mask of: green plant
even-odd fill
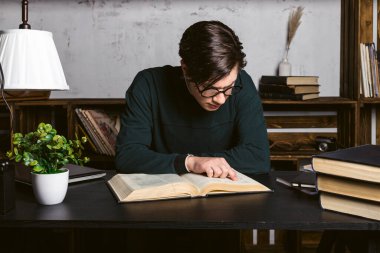
[[[24,165],[32,167],[32,172],[43,174],[50,174],[63,172],[59,169],[68,163],[80,164],[81,165],[89,161],[88,157],[81,158],[84,148],[82,144],[88,140],[84,137],[79,140],[77,136],[75,140],[67,140],[63,135],[58,135],[56,130],[50,124],[40,123],[37,128],[36,131],[28,133],[24,135],[20,133],[15,133],[12,138],[13,150],[8,151],[7,154],[8,158],[17,162],[22,162]]]

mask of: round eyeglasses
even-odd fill
[[[213,87],[206,88],[202,90],[200,89],[198,85],[196,85],[197,88],[202,97],[209,98],[215,97],[221,93],[222,93],[226,96],[230,96],[238,93],[243,88],[240,86],[234,85],[230,87],[228,87],[224,89],[220,89]]]

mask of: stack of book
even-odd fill
[[[359,216],[376,220],[380,220],[380,146],[376,145],[364,145],[361,146],[338,150],[337,151],[322,153],[313,157],[312,162],[313,169],[317,172],[317,186],[320,193],[320,202],[323,209]]]
[[[275,99],[303,100],[313,99],[319,97],[319,85],[317,76],[262,76],[259,85],[259,91],[262,98]]]
[[[115,151],[116,141],[117,135],[120,129],[120,119],[118,114],[114,113],[107,113],[101,110],[76,108],[75,111],[78,117],[82,124],[77,126],[78,128],[79,135],[83,135],[87,137],[92,148],[98,153],[113,156],[115,155]]]

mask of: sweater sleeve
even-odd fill
[[[243,90],[239,93],[237,95],[234,105],[236,109],[235,127],[236,133],[236,145],[230,149],[222,152],[212,153],[204,153],[198,155],[205,156],[224,157],[231,166],[233,168],[244,173],[266,173],[270,170],[269,145],[267,131],[261,101],[253,82],[249,75],[245,71],[241,71],[241,82],[244,82]]]
[[[125,109],[121,116],[121,127],[117,138],[116,149],[116,166],[119,171],[123,173],[147,173],[151,174],[168,173],[178,173],[174,166],[178,154],[165,154],[156,152],[151,149],[153,121],[152,94],[155,92],[151,90],[149,83],[153,81],[147,73],[141,72],[136,77],[126,93],[126,102]]]

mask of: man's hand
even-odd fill
[[[204,157],[188,156],[185,162],[186,167],[189,171],[197,174],[201,174],[206,173],[208,177],[221,178],[229,178],[234,181],[237,180],[236,172],[227,162],[224,158],[218,157]]]

